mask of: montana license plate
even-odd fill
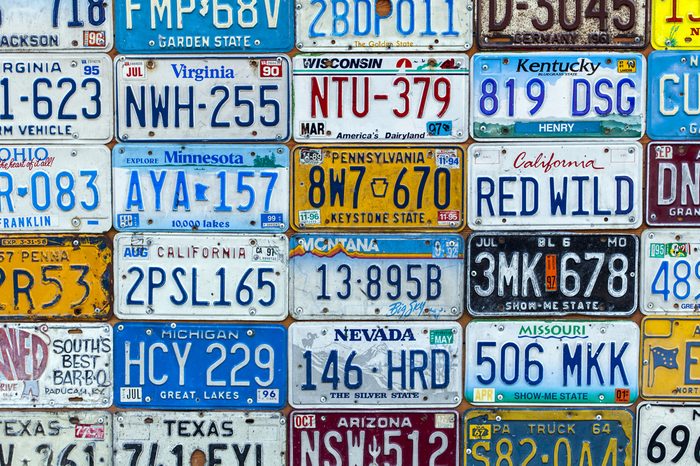
[[[671,49],[692,49],[697,50],[700,46],[700,31],[697,24],[700,19],[700,4],[692,0],[650,0],[651,16],[651,43],[654,48],[662,50]]]
[[[646,171],[647,175],[646,189],[647,199],[646,221],[648,225],[661,226],[700,226],[700,144],[666,143],[658,143],[652,142],[647,147]]]
[[[697,425],[697,420],[700,416],[700,405],[687,405],[680,403],[669,403],[645,402],[638,405],[637,418],[637,461],[636,466],[651,466],[659,464],[677,464],[683,466],[697,465],[700,460],[700,430]]]

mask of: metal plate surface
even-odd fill
[[[677,403],[657,403],[645,402],[638,405],[637,418],[637,466],[651,466],[657,464],[677,464],[681,466],[689,466],[699,464],[694,455],[694,446],[698,444],[700,436],[697,420],[700,415],[700,406]]]
[[[298,142],[359,142],[363,143],[384,142],[427,142],[450,143],[466,141],[468,136],[468,88],[469,62],[464,55],[321,54],[317,55],[298,55],[294,57],[294,139]]]
[[[180,141],[209,142],[282,142],[289,138],[291,90],[289,59],[282,55],[240,56],[135,56],[115,57],[116,103],[116,137],[123,142],[157,142]]]
[[[662,50],[669,49],[698,49],[700,45],[700,38],[697,28],[697,23],[700,19],[700,5],[693,1],[687,0],[650,0],[651,16],[651,44],[654,48]]]
[[[506,141],[531,138],[546,139],[639,139],[644,133],[646,85],[645,58],[639,53],[530,52],[526,53],[477,53],[472,58],[473,71],[470,119],[472,135],[477,141],[494,140]]]
[[[298,320],[319,319],[376,319],[399,320],[432,319],[455,319],[461,316],[463,307],[464,257],[464,241],[460,235],[318,235],[292,235],[290,242],[290,261],[291,275],[290,286],[292,315]]]
[[[664,143],[651,142],[647,147],[646,171],[647,175],[646,187],[647,199],[646,221],[648,225],[659,226],[700,226],[700,144]]]
[[[476,404],[581,405],[619,404],[629,405],[636,400],[638,392],[639,328],[633,321],[583,321],[571,320],[485,321],[473,320],[466,327],[466,397],[468,402]]]
[[[604,228],[609,229],[627,229],[640,227],[643,218],[642,199],[642,147],[639,143],[585,144],[578,143],[560,144],[547,143],[533,144],[496,145],[474,144],[469,147],[467,174],[469,178],[468,223],[471,229],[535,230]]]
[[[196,144],[183,146],[119,144],[113,150],[113,183],[114,227],[122,231],[265,231],[285,231],[288,225],[289,193],[288,148],[280,145],[204,145]]]

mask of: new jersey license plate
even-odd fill
[[[652,143],[647,146],[647,158],[646,163],[647,180],[646,184],[647,200],[646,220],[647,224],[657,226],[700,226],[700,144],[664,143]]]
[[[636,461],[637,466],[651,466],[659,464],[675,464],[686,466],[698,464],[698,460],[695,456],[696,446],[700,445],[700,430],[697,425],[697,420],[700,415],[700,405],[687,405],[680,403],[657,403],[645,402],[638,405],[637,418],[637,450]]]
[[[328,55],[299,55],[294,57],[294,139],[299,142],[358,142],[362,143],[383,142],[465,142],[468,136],[468,87],[469,63],[467,57],[455,55],[418,56],[388,54]]]
[[[697,23],[700,19],[700,4],[691,0],[650,0],[651,16],[651,43],[654,48],[662,50],[671,49],[693,49],[697,50],[700,45],[700,38],[697,27]]]
[[[610,139],[615,138],[638,139],[644,134],[646,83],[645,58],[639,53],[532,52],[508,54],[503,53],[477,54],[472,57],[473,74],[470,118],[473,137],[477,140],[519,140],[529,138],[552,139]]]

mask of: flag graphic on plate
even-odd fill
[[[670,369],[678,369],[679,367],[677,362],[678,348],[671,349],[667,349],[659,346],[653,347],[650,346],[650,353],[652,357],[653,366],[649,366],[650,375],[649,376],[648,386],[653,385],[653,382],[657,368],[662,367]]]

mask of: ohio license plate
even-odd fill
[[[287,377],[287,331],[282,325],[253,325],[182,323],[158,323],[124,322],[115,325],[114,363],[115,367],[115,405],[122,408],[190,409],[275,409],[285,406]]]
[[[270,141],[283,141],[289,139],[290,113],[290,77],[289,60],[284,56],[269,55],[244,57],[180,56],[165,57],[135,56],[120,56],[115,59],[116,93],[116,137],[123,142],[194,141],[203,142]]]
[[[700,145],[696,144],[668,143],[653,143],[648,144],[646,165],[647,169],[647,201],[646,220],[649,225],[660,226],[700,226]]]
[[[573,138],[577,139],[594,138],[607,140],[613,138],[639,139],[644,134],[646,83],[645,60],[640,53],[533,52],[508,54],[477,54],[472,57],[473,70],[471,106],[472,135],[477,140],[519,140],[525,138],[560,139]]]
[[[695,447],[700,444],[700,430],[697,426],[697,420],[700,415],[700,406],[677,403],[655,403],[645,402],[638,405],[637,420],[637,466],[650,466],[658,464],[677,464],[683,466],[697,465],[698,461],[695,457]]]
[[[457,406],[461,399],[462,382],[460,377],[462,356],[461,332],[458,323],[375,323],[363,322],[351,323],[330,322],[326,323],[294,323],[289,328],[290,373],[289,378],[290,404],[295,407],[372,407],[381,406],[408,407]]]
[[[568,405],[631,404],[638,396],[639,327],[633,321],[578,321],[574,320],[478,321],[469,322],[466,331],[466,399],[471,403],[521,404],[542,405],[563,404]]]
[[[460,235],[318,235],[293,235],[290,243],[291,287],[291,312],[296,319],[355,319],[370,318],[395,320],[414,319],[455,319],[462,315],[464,270],[464,242]]]
[[[637,309],[638,260],[639,242],[635,235],[535,233],[531,234],[509,233],[474,233],[468,240],[467,308],[471,314],[501,316],[584,314],[591,315],[629,315]]]
[[[294,57],[294,139],[298,141],[319,142],[434,142],[446,143],[467,141],[468,133],[468,58],[459,55],[413,56],[388,54],[328,55],[299,55]]]
[[[473,229],[507,229],[528,230],[564,228],[609,228],[626,229],[640,227],[643,218],[642,201],[642,147],[638,143],[586,144],[554,144],[550,143],[526,144],[494,145],[474,144],[469,147],[468,172],[470,190],[467,209],[469,226]]]
[[[668,49],[693,49],[697,50],[700,45],[700,38],[696,23],[700,20],[700,4],[690,0],[650,0],[651,16],[651,43],[654,48],[663,50]]]
[[[117,230],[196,231],[286,231],[288,223],[289,195],[288,149],[280,145],[263,146],[189,145],[182,146],[125,144],[115,146],[113,153],[113,185],[114,225]]]

